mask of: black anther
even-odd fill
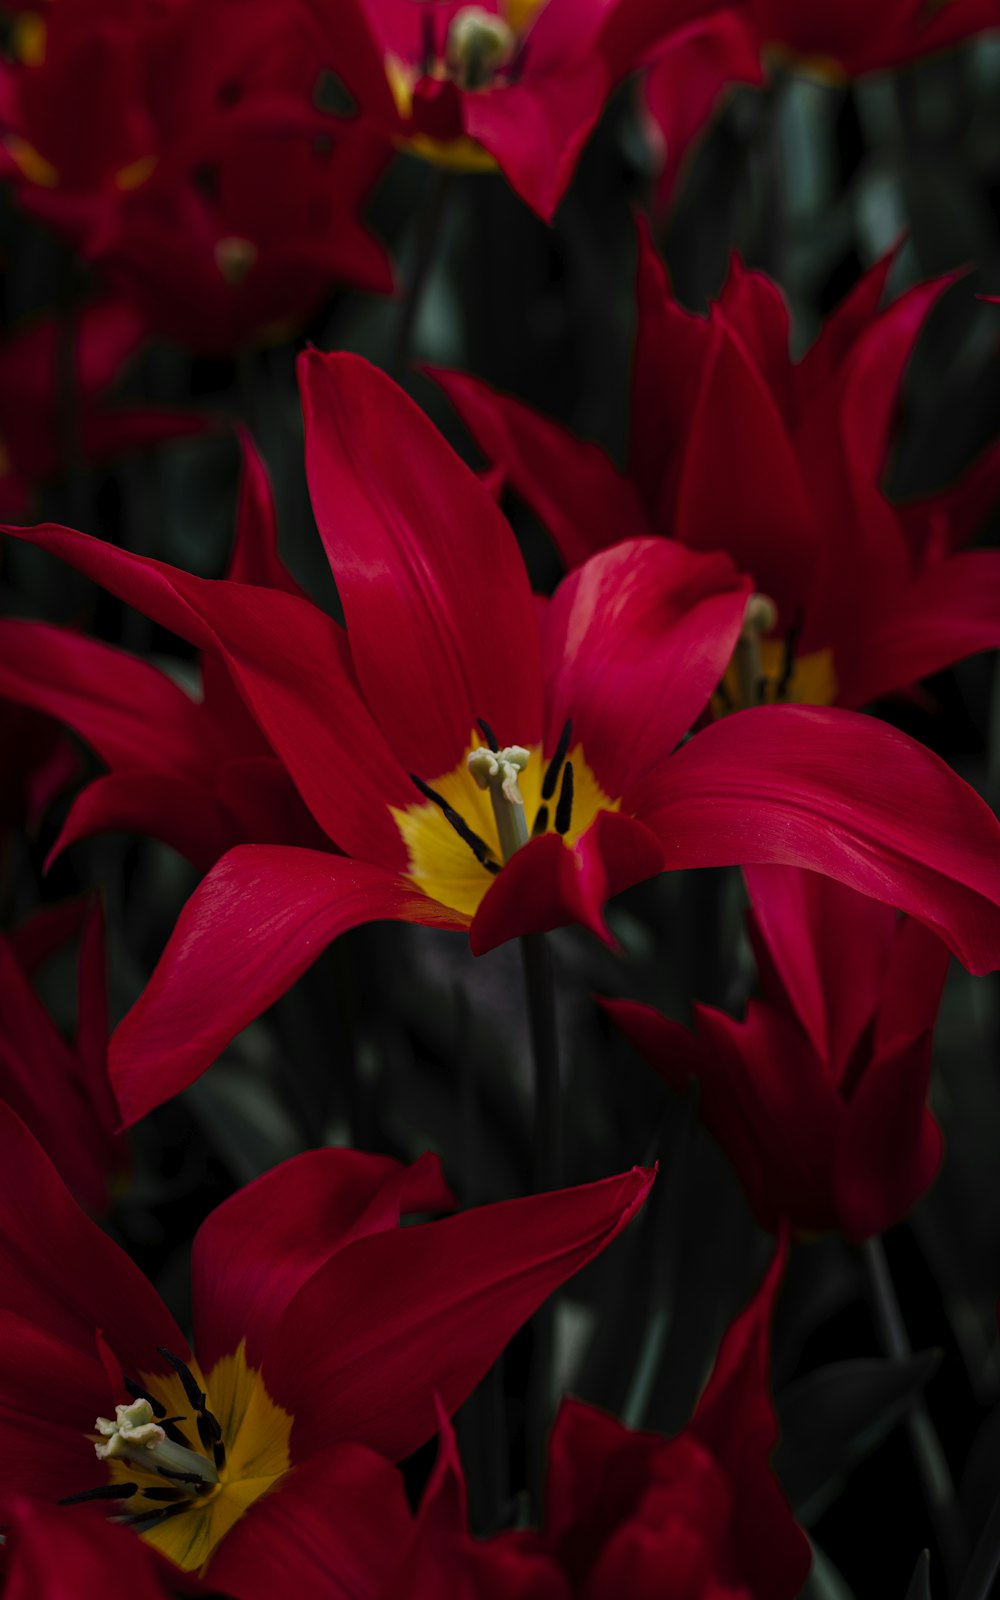
[[[174,1482],[188,1484],[194,1486],[199,1485],[204,1481],[199,1473],[168,1469],[158,1465],[153,1469],[158,1475]]]
[[[776,690],[776,699],[780,701],[784,698],[793,677],[796,657],[804,626],[804,609],[800,606],[797,610],[786,638],[782,670]]]
[[[439,807],[446,819],[466,845],[470,848],[478,861],[489,871],[499,870],[485,841],[473,831],[460,815],[443,797],[416,775],[411,773],[411,780],[425,797]]]
[[[211,1412],[204,1410],[198,1415],[197,1424],[199,1438],[205,1451],[212,1450],[222,1437],[221,1425]]]
[[[499,752],[499,743],[496,735],[489,723],[479,717],[476,722],[487,741],[490,751],[495,754]]]
[[[544,775],[541,792],[543,800],[551,800],[555,793],[561,768],[568,751],[572,736],[572,720],[568,718],[561,732],[556,749]]]
[[[190,1508],[190,1501],[186,1496],[183,1501],[166,1507],[161,1510],[152,1510],[147,1512],[131,1515],[123,1519],[126,1525],[133,1528],[149,1528],[160,1525],[177,1515],[187,1512]]]
[[[206,1406],[207,1396],[199,1387],[188,1365],[180,1358],[173,1354],[166,1347],[157,1347],[158,1353],[171,1364],[180,1378],[186,1395],[189,1402],[196,1411],[202,1412]]]
[[[555,831],[562,836],[568,832],[571,824],[574,793],[574,784],[573,765],[571,761],[567,761],[563,770],[562,782],[555,817]]]
[[[57,1503],[66,1506],[79,1504],[90,1501],[109,1500],[126,1500],[132,1498],[138,1491],[138,1485],[130,1482],[106,1483],[94,1488],[61,1498]]]
[[[182,1500],[187,1501],[189,1497],[184,1489],[154,1486],[143,1489],[142,1494],[145,1499],[154,1501],[175,1503]]]
[[[213,1454],[214,1464],[218,1472],[222,1471],[226,1464],[226,1448],[224,1443],[221,1439],[213,1445]]]
[[[549,807],[544,803],[539,805],[534,821],[532,829],[532,836],[535,837],[545,833],[548,827],[549,813]]]

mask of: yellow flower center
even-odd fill
[[[459,764],[451,771],[422,786],[428,797],[403,809],[390,808],[408,850],[408,874],[422,891],[442,904],[472,918],[505,857],[491,787],[481,787],[468,764],[471,755],[474,767],[491,753],[478,734],[473,734]],[[517,769],[517,783],[528,836],[557,830],[568,846],[573,846],[601,810],[618,811],[621,802],[606,795],[585,759],[581,744],[570,747],[567,735],[566,746],[546,765],[540,745],[521,753],[528,757]],[[473,846],[449,818],[449,810],[476,842]],[[506,774],[501,770],[498,775],[501,786]]]
[[[790,659],[789,642],[779,638],[766,638],[759,642],[759,676],[756,695],[748,700],[745,694],[745,676],[735,655],[712,702],[713,712],[717,718],[753,704],[793,704],[829,706],[835,703],[838,691],[832,651],[826,648]]]
[[[502,0],[497,14],[479,5],[463,6],[453,15],[443,38],[436,38],[430,12],[425,23],[423,59],[410,63],[389,52],[384,61],[386,76],[401,118],[408,121],[412,117],[414,88],[425,77],[454,82],[465,91],[485,91],[510,81],[516,74],[521,37],[547,0]],[[438,166],[460,171],[487,171],[496,169],[496,159],[474,140],[464,135],[444,141],[418,132],[398,141],[402,148]]]
[[[139,1427],[123,1431],[123,1454],[105,1459],[110,1485],[135,1486],[135,1492],[117,1502],[123,1520],[184,1570],[198,1572],[204,1568],[218,1544],[252,1504],[276,1484],[291,1467],[289,1443],[293,1419],[270,1398],[258,1371],[248,1366],[243,1342],[236,1351],[217,1362],[205,1379],[193,1363],[187,1374],[206,1393],[208,1410],[219,1426],[221,1451],[200,1439],[197,1414],[192,1407],[189,1390],[180,1374],[141,1374],[139,1382],[152,1403],[158,1424],[163,1419],[168,1425],[151,1428],[136,1414]],[[101,1421],[96,1444],[104,1457],[112,1424]],[[174,1454],[159,1460],[154,1432],[174,1445]],[[199,1470],[185,1472],[184,1452],[201,1457],[203,1464]],[[119,1425],[125,1412],[139,1413],[141,1402],[130,1407],[118,1407]]]

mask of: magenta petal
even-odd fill
[[[1000,551],[985,550],[958,555],[931,565],[921,577],[893,597],[892,604],[880,611],[858,642],[856,652],[838,655],[839,702],[856,708],[927,677],[975,653],[1000,647]]]
[[[243,458],[235,544],[227,577],[231,580],[283,591],[306,598],[305,593],[289,573],[278,553],[278,535],[275,508],[266,468],[248,430],[242,427],[237,431]]]
[[[0,1237],[0,1309],[9,1309],[75,1350],[93,1353],[95,1330],[102,1329],[110,1346],[129,1374],[157,1368],[157,1346],[165,1345],[186,1359],[189,1352],[185,1339],[151,1284],[118,1246],[79,1208],[39,1144],[9,1108],[0,1103],[0,1212],[5,1220]]]
[[[292,1297],[331,1256],[358,1238],[399,1226],[402,1215],[451,1211],[456,1203],[444,1180],[437,1157],[428,1153],[409,1167],[388,1158],[345,1149],[323,1149],[292,1158],[245,1187],[211,1213],[196,1235],[192,1266],[198,1353],[206,1368],[246,1338],[251,1364],[259,1360],[270,1334]]]
[[[742,624],[750,585],[723,553],[703,556],[669,540],[647,539],[617,545],[598,554],[563,580],[548,606],[542,626],[546,678],[546,748],[551,752],[567,719],[573,719],[573,736],[606,794],[629,805],[630,788],[660,764],[698,718],[729,664]]]
[[[557,834],[547,834],[532,840],[512,857],[488,890],[474,918],[470,932],[472,952],[479,955],[512,938],[535,932],[544,932],[576,922],[586,927],[605,943],[613,942],[604,922],[603,907],[607,900],[662,870],[663,852],[655,837],[641,823],[620,814],[603,810],[573,848],[566,845]]]
[[[313,506],[344,608],[354,669],[369,707],[403,766],[430,781],[455,768],[479,716],[492,723],[502,744],[534,744],[541,734],[541,681],[538,635],[527,574],[513,534],[488,492],[403,391],[380,371],[354,355],[322,355],[312,350],[300,358],[299,374],[306,424],[306,460]]]
[[[663,843],[666,868],[775,863],[812,868],[905,911],[931,926],[972,972],[985,972],[1000,964],[1000,825],[980,797],[938,758],[912,740],[873,719],[850,712],[772,706],[741,712],[709,727],[680,749],[635,799],[635,811]]]
[[[293,1459],[302,1461],[332,1441],[352,1439],[396,1460],[410,1453],[437,1431],[436,1394],[450,1416],[470,1393],[515,1331],[557,1287],[603,1250],[640,1209],[654,1175],[635,1170],[586,1186],[478,1208],[440,1222],[369,1235],[336,1254],[298,1293],[274,1333],[261,1370],[270,1394],[295,1416],[291,1444]]]
[[[428,374],[442,388],[483,452],[502,471],[505,482],[528,504],[547,528],[568,568],[578,566],[596,552],[623,540],[646,536],[655,531],[648,522],[631,482],[617,469],[601,446],[576,439],[568,430],[519,401],[491,389],[488,385],[469,375],[432,368]]]
[[[926,1105],[931,1069],[931,1038],[929,1032],[915,1041],[897,1039],[868,1065],[849,1104],[839,1130],[833,1173],[840,1225],[848,1237],[858,1240],[878,1234],[902,1220],[928,1189],[940,1164],[943,1145],[941,1132]]]
[[[528,48],[529,69],[524,82],[490,93],[464,95],[462,108],[465,131],[494,156],[512,188],[546,221],[550,222],[570,181],[581,152],[598,119],[610,86],[606,70],[597,53],[587,53],[573,64],[535,79],[531,78],[530,40]]]
[[[74,1600],[111,1593],[116,1586],[132,1600],[172,1600],[181,1595],[218,1596],[218,1592],[181,1571],[130,1530],[94,1515],[91,1509],[65,1509],[51,1504],[22,1502],[12,1505],[7,1576],[3,1591],[6,1600]]]
[[[347,1442],[322,1451],[299,1465],[254,1505],[225,1538],[210,1561],[207,1576],[213,1595],[217,1586],[247,1600],[270,1600],[287,1592],[312,1600],[382,1600],[413,1525],[402,1479],[396,1468],[371,1450]]]
[[[243,840],[231,814],[209,791],[185,778],[151,772],[128,772],[95,779],[76,797],[45,863],[48,871],[59,856],[74,843],[98,834],[119,831],[157,839],[174,849],[201,870],[207,870],[228,848]]]
[[[294,847],[246,845],[228,852],[208,875],[185,906],[150,983],[114,1034],[109,1056],[112,1079],[126,1127],[195,1080],[238,1032],[284,993],[339,933],[366,921],[389,919],[431,922],[453,928],[463,923],[402,879],[365,863]]]

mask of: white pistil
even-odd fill
[[[529,840],[523,802],[518,783],[518,774],[526,768],[531,754],[525,747],[511,746],[495,752],[485,747],[474,750],[467,758],[469,771],[479,788],[490,792],[503,860],[507,860]]]
[[[736,645],[735,656],[740,686],[741,706],[745,709],[763,702],[763,679],[761,641],[777,625],[778,613],[774,601],[764,594],[753,593],[747,601],[739,640]]]
[[[512,61],[517,49],[517,34],[506,20],[474,4],[460,9],[453,17],[448,30],[446,49],[446,65],[451,76],[465,89],[485,88],[498,73]]]
[[[157,1423],[150,1403],[144,1399],[138,1399],[128,1405],[117,1405],[114,1421],[99,1416],[94,1425],[106,1442],[95,1443],[95,1452],[99,1460],[125,1459],[152,1470],[159,1466],[170,1472],[194,1476],[211,1485],[219,1481],[218,1473],[213,1463],[197,1452],[168,1439],[162,1426]]]

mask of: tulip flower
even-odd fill
[[[0,1033],[0,1099],[12,1107],[53,1157],[72,1192],[93,1213],[107,1212],[110,1202],[109,1189],[128,1169],[127,1149],[117,1130],[119,1117],[107,1070],[108,1026],[104,958],[104,927],[99,905],[80,902],[41,910],[12,935],[0,935],[0,991],[3,995],[3,1029]],[[63,1039],[31,982],[34,971],[81,932],[76,1033],[72,1043]]]
[[[222,858],[187,903],[154,977],[112,1041],[112,1079],[127,1123],[181,1089],[207,1068],[235,1033],[287,989],[336,935],[367,920],[394,919],[468,931],[476,954],[517,936],[578,922],[609,939],[600,908],[611,895],[663,869],[769,862],[812,866],[928,922],[975,971],[1000,963],[1000,827],[978,796],[923,747],[870,718],[837,711],[768,705],[719,721],[685,740],[726,669],[743,628],[748,588],[723,555],[705,556],[663,539],[634,540],[599,553],[569,576],[545,608],[534,599],[516,542],[491,496],[397,385],[356,356],[307,354],[302,361],[308,469],[315,512],[348,623],[345,631],[300,597],[257,585],[204,580],[56,525],[10,531],[64,558],[223,662],[322,830],[343,855],[276,845],[241,845]]]
[[[351,1591],[354,1600],[427,1600],[447,1594],[478,1600],[617,1600],[660,1600],[665,1591],[692,1600],[795,1600],[810,1568],[810,1548],[774,1477],[768,1460],[778,1432],[769,1392],[770,1321],[786,1252],[782,1245],[756,1294],[725,1334],[709,1381],[689,1425],[674,1438],[630,1430],[610,1415],[571,1398],[564,1401],[550,1437],[545,1518],[540,1531],[505,1532],[485,1540],[474,1538],[468,1528],[463,1475],[452,1430],[443,1416],[438,1460],[413,1528],[401,1540],[391,1578],[374,1571]],[[243,1600],[264,1600],[283,1581],[299,1585],[317,1600],[341,1600],[345,1593],[335,1556],[325,1557],[322,1520],[310,1524],[301,1557],[248,1522],[238,1567],[223,1561],[211,1569]]]
[[[119,299],[105,298],[82,307],[72,328],[76,419],[75,424],[62,415],[67,398],[60,391],[59,317],[52,312],[15,331],[0,346],[0,515],[21,518],[28,512],[35,486],[72,466],[107,461],[122,453],[205,430],[208,421],[192,412],[164,406],[116,404],[112,392],[149,333],[143,316]],[[67,439],[67,427],[77,426],[79,437],[74,441]],[[78,451],[81,462],[67,459]]]
[[[501,170],[515,191],[547,221],[553,216],[612,87],[637,65],[652,45],[689,18],[714,9],[719,0],[565,0],[490,0],[470,5],[451,0],[415,6],[395,0],[305,0],[315,22],[321,63],[335,73],[367,120],[389,140],[438,165],[461,170]]]
[[[620,472],[598,446],[576,440],[565,429],[470,376],[433,372],[483,450],[545,523],[570,569],[616,541],[657,533],[699,550],[726,549],[769,603],[748,616],[749,687],[737,661],[723,688],[727,708],[759,697],[858,708],[1000,642],[1000,552],[966,549],[1000,495],[1000,448],[993,446],[952,489],[903,505],[892,504],[882,491],[902,376],[916,338],[951,277],[919,285],[879,312],[893,255],[878,262],[828,320],[815,346],[796,364],[790,358],[788,310],[778,287],[734,258],[727,284],[707,318],[688,313],[675,302],[647,231],[640,227],[637,285],[638,323],[631,398],[632,434],[627,474]]]
[[[763,86],[779,67],[834,82],[904,65],[1000,26],[1000,7],[995,0],[947,0],[947,4],[927,4],[925,0],[889,0],[875,8],[859,0],[823,0],[804,6],[796,0],[750,0],[745,4],[724,8],[668,37],[657,52],[643,83],[643,105],[663,163],[655,201],[660,208],[668,206],[684,159],[727,93],[734,85]]]
[[[761,979],[762,999],[751,1001],[741,1022],[708,1007],[696,1006],[697,1036],[646,1006],[624,1001],[603,1002],[620,1028],[674,1090],[697,1080],[703,1122],[728,1156],[762,1225],[774,1229],[784,1218],[805,1235],[838,1229],[854,1241],[870,1237],[900,1221],[929,1187],[941,1159],[941,1134],[926,1104],[934,1023],[948,965],[948,951],[928,929],[815,873],[760,866],[747,872],[752,908],[750,927]]]
[[[339,283],[388,294],[394,285],[386,252],[356,216],[391,154],[388,146],[360,129],[347,134],[338,129],[313,133],[239,130],[209,164],[203,162],[191,173],[163,172],[122,201],[92,256],[105,275],[136,303],[156,333],[202,352],[229,353],[245,345],[278,342],[289,337],[321,307]]]
[[[604,1249],[640,1208],[654,1175],[637,1170],[587,1186],[485,1207],[437,1222],[401,1227],[402,1216],[446,1210],[453,1204],[434,1156],[409,1166],[348,1150],[318,1150],[287,1162],[237,1193],[208,1216],[195,1238],[192,1266],[196,1355],[152,1286],[118,1247],[79,1210],[39,1145],[11,1110],[0,1106],[0,1338],[4,1343],[0,1397],[0,1516],[18,1499],[96,1505],[124,1522],[182,1568],[227,1584],[215,1564],[238,1565],[244,1531],[300,1527],[322,1513],[331,1561],[360,1563],[359,1541],[394,1549],[394,1525],[405,1529],[406,1501],[391,1463],[418,1448],[436,1430],[435,1395],[450,1415],[473,1389],[514,1332],[555,1288]],[[376,1486],[381,1488],[379,1522],[362,1522]]]
[[[121,650],[66,629],[19,619],[0,619],[0,693],[24,707],[62,721],[104,761],[111,771],[86,785],[73,804],[48,858],[48,866],[69,845],[107,830],[133,832],[162,840],[204,871],[235,844],[253,841],[323,846],[324,837],[240,697],[227,670],[212,656],[201,662],[203,698],[195,701],[166,671]],[[246,434],[241,436],[244,467],[230,580],[302,595],[278,556],[274,509],[264,466]]]

